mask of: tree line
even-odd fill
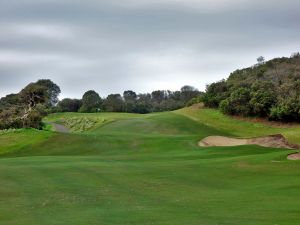
[[[168,111],[175,110],[199,102],[203,102],[207,107],[218,108],[225,114],[236,115],[262,117],[272,120],[287,121],[300,121],[300,53],[295,53],[289,58],[278,58],[265,62],[263,56],[257,59],[258,63],[251,67],[234,71],[227,80],[223,80],[207,85],[205,93],[200,92],[195,88],[191,86],[184,86],[178,91],[159,90],[148,93],[138,94],[131,90],[124,91],[122,95],[118,94],[110,94],[105,98],[101,98],[99,94],[93,90],[86,91],[81,99],[74,99],[66,98],[59,101],[58,97],[61,91],[59,86],[50,80],[46,79],[42,79],[29,84],[18,93],[8,95],[0,99],[0,129],[30,127],[41,129],[43,125],[41,119],[49,113],[58,112],[83,112],[87,113],[102,112],[113,112],[146,113]]]
[[[225,114],[234,115],[251,116],[268,118],[269,120],[286,121],[300,121],[300,53],[295,53],[289,58],[285,57],[281,58],[276,58],[272,60],[265,62],[263,56],[257,59],[258,63],[252,67],[234,71],[227,80],[222,80],[211,84],[206,87],[206,91],[201,100],[202,100],[207,107],[218,108]]]
[[[86,113],[105,112],[118,112],[139,113],[143,114],[147,113],[156,112],[169,111],[181,108],[187,105],[191,105],[203,94],[195,88],[191,86],[183,86],[180,91],[158,90],[151,93],[138,94],[131,90],[124,91],[123,95],[117,94],[111,94],[102,99],[96,91],[92,90],[85,92],[81,99],[74,99],[66,98],[59,101],[58,97],[61,92],[60,87],[49,79],[42,79],[35,82],[31,83],[24,88],[17,94],[10,94],[0,99],[0,129],[15,128],[25,128],[30,127],[40,129],[43,127],[42,118],[49,113],[62,112],[82,112]]]
[[[151,93],[138,94],[131,90],[124,91],[123,95],[119,94],[110,94],[105,98],[101,98],[98,93],[93,90],[86,91],[81,99],[74,99],[66,98],[61,100],[57,105],[56,110],[62,112],[83,112],[87,113],[98,112],[116,112],[139,113],[143,114],[147,113],[156,112],[169,111],[181,108],[190,103],[192,99],[199,97],[202,93],[195,88],[191,86],[183,86],[180,91],[158,90],[154,91]]]

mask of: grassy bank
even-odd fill
[[[188,107],[190,108],[186,108],[175,111],[178,114],[186,116],[197,122],[202,124],[206,124],[206,125],[231,134],[238,137],[255,137],[267,135],[272,134],[277,134],[282,133],[289,141],[300,144],[300,125],[286,128],[282,128],[274,127],[270,125],[248,121],[239,120],[223,114],[219,110],[211,109],[199,109],[192,107]]]

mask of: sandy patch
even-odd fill
[[[250,145],[252,144],[261,146],[266,147],[280,148],[295,149],[299,148],[299,146],[297,145],[288,143],[288,142],[283,135],[279,134],[275,135],[271,135],[263,137],[251,138],[245,139],[237,138],[233,138],[221,136],[210,136],[205,138],[199,142],[199,146],[205,147],[212,146],[233,146],[246,145]]]
[[[296,153],[288,155],[287,159],[292,160],[300,160],[300,153]]]
[[[48,124],[51,124],[54,128],[56,132],[65,133],[69,133],[70,131],[68,128],[63,125],[51,122]]]

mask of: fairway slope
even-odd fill
[[[45,122],[61,123],[71,129],[69,133],[47,131],[23,130],[0,135],[0,210],[0,224],[9,225],[163,225],[298,225],[300,218],[300,202],[298,197],[300,185],[300,162],[287,160],[287,155],[295,153],[295,150],[287,150],[250,145],[227,147],[198,147],[198,141],[209,136],[241,137],[258,135],[262,136],[280,132],[271,128],[255,128],[255,124],[238,124],[217,122],[210,113],[206,113],[206,119],[202,120],[205,113],[198,111],[196,120],[188,114],[175,112],[156,113],[147,115],[141,115],[117,113],[99,113],[89,114],[64,113],[49,115]],[[300,134],[292,130],[295,137]],[[86,126],[85,121],[91,125]]]

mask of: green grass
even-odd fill
[[[104,124],[98,124],[84,131],[66,134],[29,130],[0,135],[0,148],[3,154],[0,160],[0,224],[9,225],[75,225],[97,224],[114,225],[217,225],[300,225],[300,201],[299,197],[300,183],[300,162],[286,160],[286,155],[296,151],[252,146],[222,147],[201,148],[196,145],[200,139],[209,135],[254,136],[281,131],[270,127],[232,120],[228,118],[216,120],[221,115],[214,111],[194,111],[190,108],[174,112],[143,115],[110,113],[88,114],[56,114],[48,117],[47,122],[71,118],[107,119],[112,121]],[[9,148],[10,139],[19,143],[20,147]],[[296,128],[284,130],[298,135]]]
[[[211,127],[217,128],[217,129],[225,132],[229,132],[231,135],[241,137],[254,137],[273,134],[277,134],[282,133],[289,141],[300,144],[300,125],[298,126],[286,128],[275,128],[271,126],[260,123],[253,123],[253,122],[237,120],[223,114],[219,111],[214,109],[201,109],[201,110],[191,107],[187,108],[181,109],[175,113],[189,117],[193,120]]]
[[[19,130],[14,130],[10,132],[4,133],[0,133],[0,155],[2,154],[11,153],[15,153],[15,151],[22,151],[23,149],[27,149],[32,147],[34,145],[41,143],[49,138],[53,135],[53,133],[48,131],[40,131],[33,129],[23,129]]]

